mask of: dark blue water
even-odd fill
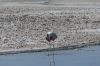
[[[100,64],[100,46],[90,46],[92,47],[82,48],[83,49],[76,51],[78,50],[69,50],[55,51],[55,66],[99,66]],[[26,53],[18,54],[4,55],[0,55],[0,66],[50,66],[49,60],[48,57],[48,53],[50,53],[50,57],[52,61],[52,52],[38,52],[36,53]]]

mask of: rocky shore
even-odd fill
[[[100,43],[100,8],[84,7],[77,7],[73,6],[69,7],[66,5],[62,6],[58,5],[27,5],[23,4],[25,5],[12,5],[14,6],[8,5],[0,5],[0,54],[2,54],[2,52],[6,52],[6,53],[11,51],[12,53],[18,51],[30,51],[35,50],[33,51],[48,49],[49,47],[48,42],[45,40],[46,34],[49,31],[54,31],[58,36],[57,40],[55,40],[54,45],[55,43],[55,48],[62,47],[74,46],[78,45],[79,46],[89,44],[89,45],[96,44],[96,45]]]

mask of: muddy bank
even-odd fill
[[[26,50],[29,50],[42,51],[38,49],[44,49],[49,48],[48,42],[45,39],[46,33],[49,31],[54,31],[58,36],[57,40],[55,40],[55,47],[72,46],[74,46],[78,44],[80,47],[81,43],[82,45],[94,43],[99,43],[100,41],[100,8],[78,7],[69,7],[65,6],[43,5],[24,5],[6,6],[2,5],[4,6],[0,6],[0,51],[1,53],[7,51],[11,53],[13,53],[12,51],[16,51],[14,53],[26,52]],[[18,52],[15,50],[20,50]]]

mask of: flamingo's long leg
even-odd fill
[[[54,54],[54,40],[53,42],[53,62],[54,66],[55,66]]]
[[[50,66],[51,66],[50,54],[48,52],[48,57],[50,62]],[[51,49],[51,45],[49,41],[50,48],[48,49]]]

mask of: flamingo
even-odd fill
[[[46,40],[49,42],[50,48],[51,50],[51,46],[50,41],[53,41],[53,60],[54,66],[55,66],[54,55],[54,41],[57,37],[56,33],[52,32],[47,32]],[[50,64],[50,66],[51,66],[51,63],[50,58],[49,58]],[[48,58],[49,56],[49,55],[48,53]]]

